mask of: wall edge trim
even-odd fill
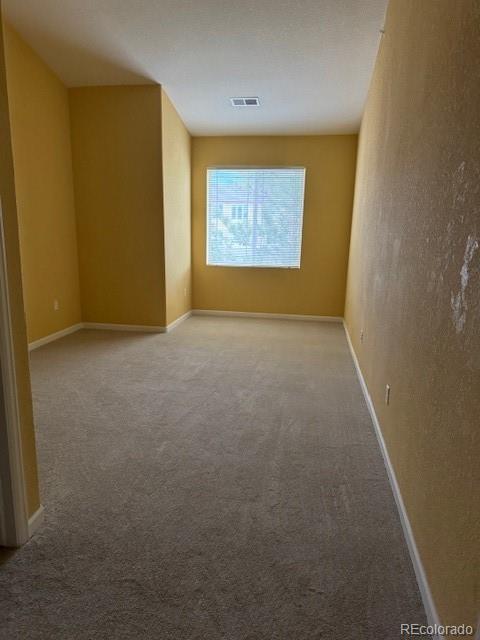
[[[2,445],[0,449],[0,544],[13,547],[22,546],[28,539],[28,503],[22,441],[22,434],[16,370],[15,348],[13,334],[10,299],[8,269],[4,229],[4,221],[1,197],[0,195],[0,351],[2,387],[0,391],[3,395],[3,401],[0,410],[0,439]]]
[[[374,428],[375,433],[383,459],[399,515],[405,540],[407,545],[429,625],[441,626],[441,622],[437,611],[413,532],[395,473],[381,429],[380,424],[357,357],[346,324],[344,320],[343,324],[348,345],[362,391]],[[443,636],[437,634],[431,637],[435,640],[444,640]]]
[[[41,526],[43,522],[44,518],[44,507],[41,503],[39,507],[29,518],[28,521],[28,535],[30,539],[38,530]]]
[[[185,313],[169,324],[165,328],[167,333],[171,332],[174,329],[180,324],[192,316],[192,310],[190,310]]]
[[[61,338],[65,336],[75,332],[83,328],[83,323],[77,323],[59,331],[53,333],[31,342],[28,345],[28,350],[32,351],[44,345]]]
[[[285,314],[261,312],[250,312],[215,310],[192,309],[192,315],[205,315],[231,317],[258,318],[291,320],[315,322],[321,322],[342,323],[344,318],[338,316],[301,315],[295,314]]]
[[[165,333],[167,328],[164,326],[142,325],[119,324],[115,323],[107,323],[85,322],[83,324],[83,328],[91,330],[93,329],[102,330],[127,331],[149,333]]]

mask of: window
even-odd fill
[[[247,267],[273,267],[300,268],[304,194],[305,168],[212,168],[207,170],[207,265]]]
[[[236,222],[244,222],[247,216],[247,210],[248,210],[246,205],[242,204],[233,205],[224,203],[222,208],[224,213],[230,214],[232,220]]]

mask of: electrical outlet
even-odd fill
[[[385,404],[388,405],[389,405],[390,399],[390,392],[391,390],[390,385],[387,384],[385,388]]]
[[[54,311],[58,311],[59,309],[59,301],[56,299],[54,299],[53,304]]]

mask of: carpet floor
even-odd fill
[[[7,640],[140,640],[398,640],[401,623],[425,623],[423,608],[383,462],[341,325],[270,320],[192,317],[168,335],[81,331],[31,353],[34,404],[45,522],[36,536],[18,552],[4,553],[0,569],[0,638]]]

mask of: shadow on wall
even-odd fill
[[[140,65],[132,61],[132,52],[125,52],[122,48],[122,43],[119,41],[115,50],[110,47],[104,51],[91,51],[82,44],[72,39],[67,40],[59,37],[58,33],[53,33],[46,30],[39,30],[34,33],[22,32],[21,36],[28,42],[31,42],[36,51],[42,52],[42,58],[51,69],[57,74],[67,87],[72,85],[67,81],[70,75],[80,79],[74,86],[129,84],[157,84],[155,80],[142,69]],[[68,60],[71,74],[66,74],[63,65],[63,60]]]

